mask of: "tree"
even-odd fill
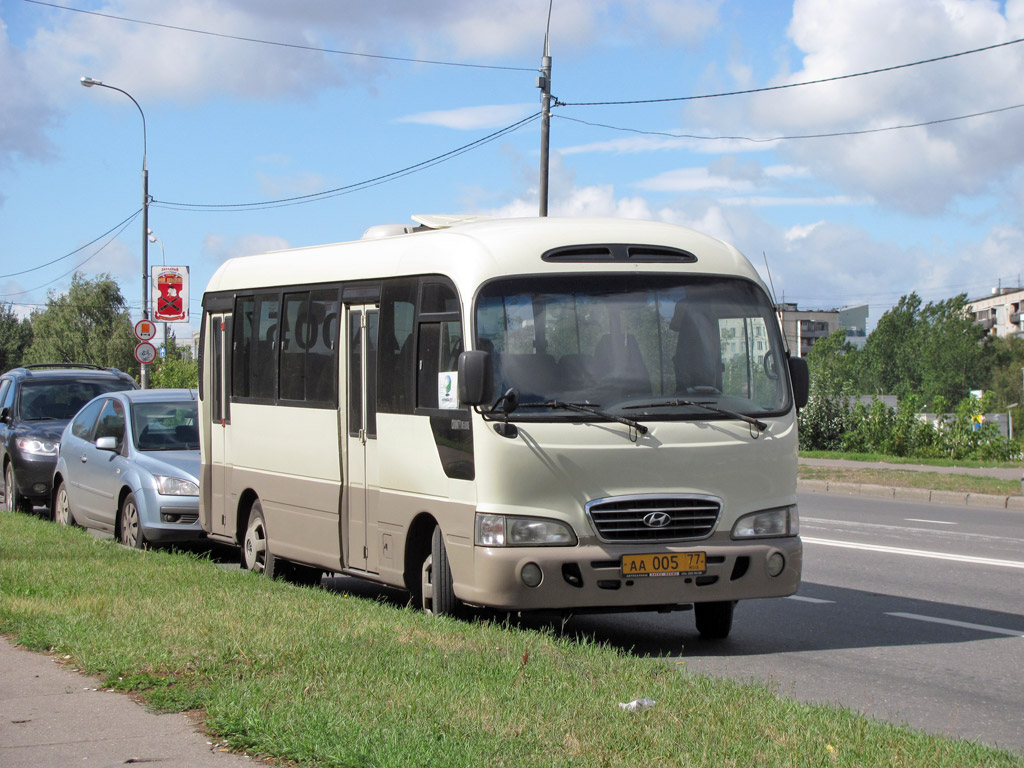
[[[9,304],[0,304],[0,372],[22,365],[25,354],[32,340],[32,326],[29,318],[19,319],[13,310],[13,306]]]
[[[922,345],[920,322],[921,299],[915,292],[909,295],[901,297],[897,305],[883,315],[875,329],[868,337],[863,353],[862,390],[869,394],[891,394],[901,398],[920,391],[921,381],[920,354]]]
[[[989,357],[982,346],[985,330],[973,321],[967,311],[967,294],[961,295],[935,303],[929,302],[921,313],[919,334],[920,342],[919,359],[921,378],[920,395],[925,402],[931,402],[940,395],[950,402],[959,402],[969,395],[970,390],[984,388],[990,379]]]
[[[45,363],[81,363],[118,368],[137,376],[140,368],[134,357],[135,337],[127,306],[118,286],[109,274],[101,274],[91,281],[76,272],[67,294],[56,295],[52,290],[48,296],[46,309],[32,313],[33,340],[26,354],[26,362]]]

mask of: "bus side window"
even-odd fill
[[[420,323],[419,328],[419,341],[418,346],[419,354],[417,378],[418,382],[418,390],[417,407],[426,408],[434,409],[438,408],[438,384],[439,362],[441,347],[440,343],[441,323]]]
[[[236,299],[234,316],[235,320],[232,356],[232,397],[248,397],[250,393],[250,371],[255,300],[251,295]]]
[[[382,288],[380,308],[378,352],[378,409],[382,412],[410,414],[413,410],[414,365],[414,314],[418,282],[417,278],[403,278],[385,281]]]

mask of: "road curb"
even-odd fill
[[[816,479],[798,479],[798,489],[803,490],[882,498],[889,498],[897,500],[1015,510],[1024,512],[1024,496],[1007,496],[901,487],[895,487],[844,482],[835,482]]]

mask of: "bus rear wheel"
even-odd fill
[[[421,572],[421,593],[422,607],[425,613],[444,616],[457,616],[460,611],[460,605],[454,593],[449,560],[440,527],[435,525],[431,538],[431,552],[424,561]]]
[[[708,640],[721,640],[727,638],[731,630],[736,601],[724,601],[721,602],[695,603],[694,610],[697,630],[702,638]]]
[[[261,504],[258,500],[253,503],[242,546],[241,567],[272,579],[277,573],[277,559],[270,551],[266,524]]]

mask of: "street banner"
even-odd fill
[[[151,270],[153,320],[161,322],[187,322],[189,318],[189,266],[154,266]]]

